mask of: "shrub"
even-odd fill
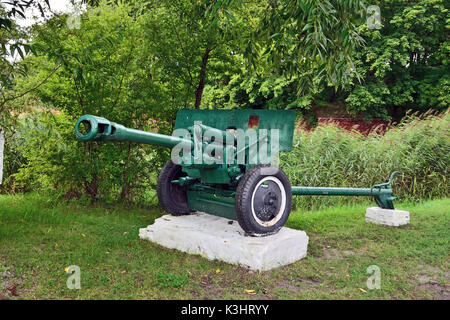
[[[57,115],[49,113],[39,112],[24,117],[16,128],[16,147],[20,155],[25,159],[18,171],[10,176],[6,181],[15,185],[9,187],[16,192],[25,192],[34,191],[50,193],[56,198],[62,197],[68,199],[86,196],[92,200],[100,199],[106,201],[122,200],[148,204],[154,204],[156,179],[163,157],[159,154],[161,150],[144,145],[129,143],[84,143],[77,140],[73,131],[75,120],[63,112]]]

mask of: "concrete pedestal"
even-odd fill
[[[308,237],[305,232],[284,227],[276,234],[264,237],[255,237],[245,236],[244,232],[236,221],[232,221],[224,218],[202,213],[197,213],[186,216],[176,216],[166,215],[156,219],[154,224],[139,230],[140,239],[146,239],[168,248],[174,249],[193,254],[199,254],[204,257],[211,260],[215,259],[248,267],[253,270],[263,271],[293,263],[305,257],[307,253]]]
[[[399,226],[409,224],[410,220],[410,216],[408,211],[384,209],[377,207],[366,208],[366,213],[365,217],[367,222],[383,225],[390,226]]]

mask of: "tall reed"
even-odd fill
[[[408,115],[400,124],[390,127],[384,135],[378,134],[375,129],[367,137],[355,131],[345,131],[333,125],[323,125],[310,132],[299,130],[295,134],[292,152],[281,154],[281,167],[289,177],[292,185],[307,186],[362,187],[368,187],[385,181],[393,171],[402,171],[405,175],[395,180],[393,186],[394,192],[402,200],[408,200],[415,201],[449,196],[450,134],[449,122],[450,118],[449,112],[441,114],[428,113],[421,116],[414,114]],[[304,208],[321,207],[352,202],[362,201],[353,197],[295,197],[294,205]]]

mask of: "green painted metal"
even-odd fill
[[[192,144],[191,140],[184,139],[177,137],[169,136],[156,133],[148,132],[127,128],[122,125],[116,123],[100,117],[89,115],[84,115],[77,120],[75,127],[75,132],[78,139],[82,141],[129,141],[139,143],[163,146],[172,148],[181,143],[186,143],[188,146]],[[82,124],[86,126],[86,133],[83,134]]]
[[[320,195],[329,196],[373,196],[377,195],[382,194],[392,193],[392,190],[388,189],[377,190],[373,190],[370,188],[349,188],[327,187],[310,187],[292,186],[292,195],[303,195],[322,196]]]
[[[245,130],[249,128],[268,129],[279,129],[279,151],[290,151],[292,147],[295,113],[291,111],[281,110],[180,110],[177,115],[175,129],[186,129],[190,137],[182,136],[171,136],[131,129],[103,118],[90,115],[84,115],[77,120],[75,127],[76,136],[82,141],[128,141],[174,148],[182,143],[191,153],[187,156],[183,154],[181,166],[187,176],[171,182],[186,187],[189,209],[201,211],[236,220],[235,207],[235,192],[239,181],[246,171],[255,165],[249,162],[249,154],[250,142],[240,146],[234,132],[240,129]],[[369,188],[342,188],[293,186],[292,195],[333,196],[369,196],[374,198],[379,207],[393,209],[393,200],[397,198],[393,193],[390,186],[395,176],[399,172],[394,172],[386,183],[379,184]],[[224,151],[222,162],[209,164],[204,162],[196,163],[199,154],[205,161],[204,152],[212,141],[200,139],[206,131],[222,138],[220,146]],[[247,162],[243,164],[238,164],[237,160],[240,153],[245,154]],[[232,163],[225,162],[227,152],[234,155]],[[257,143],[266,137],[258,136]]]
[[[293,134],[294,130],[295,114],[294,110],[204,110],[186,110],[178,110],[175,129],[186,128],[194,125],[194,122],[200,122],[204,126],[224,131],[228,129],[241,129],[245,130],[249,128],[266,129],[278,129],[280,132],[279,151],[292,151],[292,146]],[[254,125],[257,118],[258,126]]]
[[[280,110],[180,110],[177,115],[175,129],[184,129],[179,137],[180,131],[171,136],[131,129],[101,117],[90,115],[85,115],[79,118],[75,126],[75,132],[78,138],[83,141],[128,141],[163,146],[171,148],[178,147],[182,144],[187,151],[180,154],[180,164],[190,177],[200,179],[202,183],[236,185],[238,177],[251,167],[261,162],[258,151],[253,157],[250,151],[251,147],[258,146],[260,142],[265,141],[271,146],[270,135],[267,130],[277,129],[279,133],[278,151],[291,151],[295,116],[294,111]],[[245,132],[249,129],[259,129],[248,134],[254,134],[255,140],[250,140],[246,134],[242,140],[234,135],[240,131]],[[213,149],[212,141],[216,142],[222,153],[213,155],[204,151]],[[269,146],[267,156],[272,157]],[[241,165],[241,158],[245,163],[244,169]],[[216,137],[220,136],[221,140],[215,141]]]
[[[232,220],[236,220],[235,205],[235,200],[234,196],[227,197],[218,193],[205,191],[187,190],[188,205],[191,210],[203,212],[227,218]]]
[[[221,184],[225,182],[227,184],[231,183],[232,178],[229,173],[228,168],[225,166],[221,166],[214,169],[199,169],[201,177],[203,183],[212,184]]]
[[[376,202],[381,208],[390,209],[394,209],[393,203],[392,201],[398,197],[394,196],[392,190],[390,186],[395,176],[402,173],[395,171],[391,175],[388,181],[385,183],[375,185],[370,188],[348,188],[326,187],[308,187],[292,186],[292,194],[295,195],[324,196],[369,196],[374,197]]]

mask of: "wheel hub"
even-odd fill
[[[281,198],[281,191],[278,185],[272,181],[267,181],[267,183],[259,186],[255,192],[253,205],[255,214],[258,219],[264,222],[270,221],[276,217],[279,214],[281,206],[280,200]]]

